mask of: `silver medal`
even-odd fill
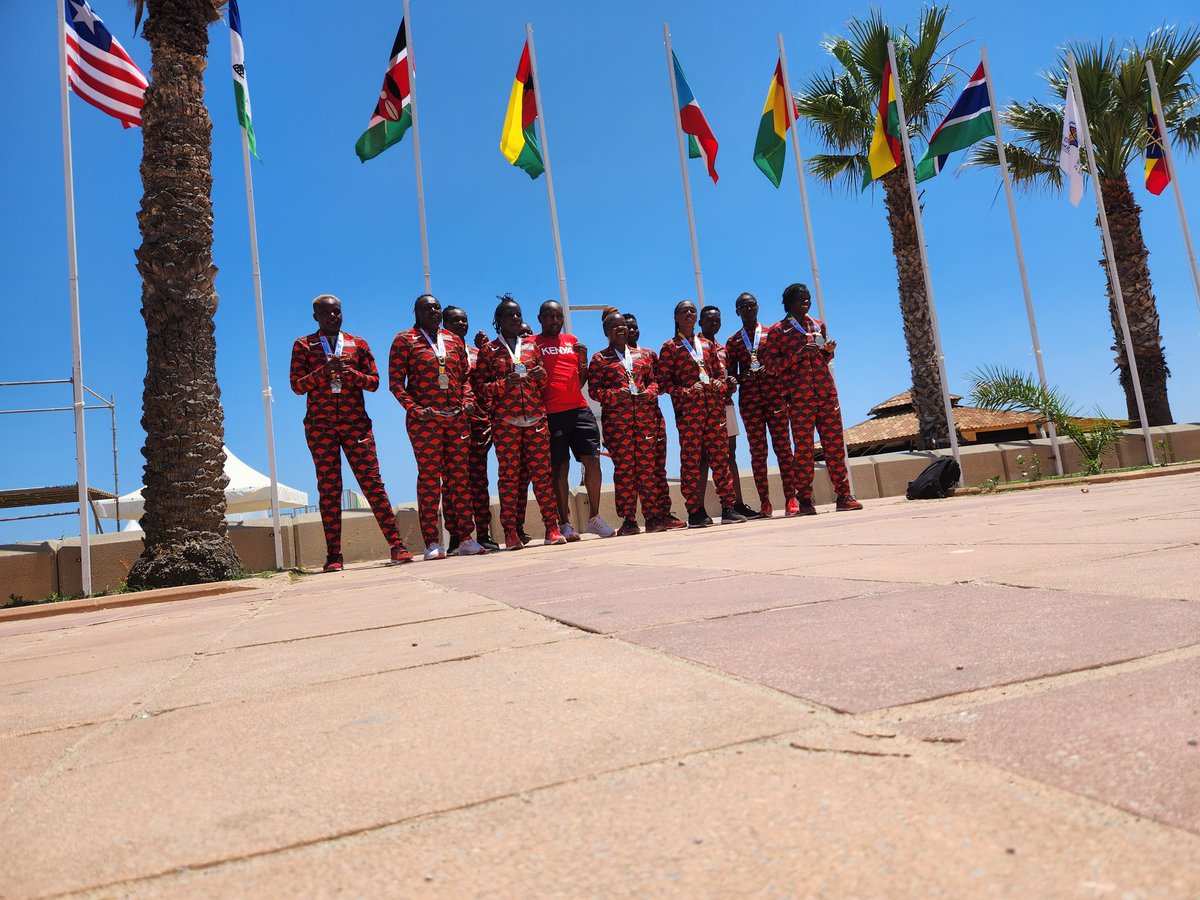
[[[333,378],[330,382],[330,389],[332,394],[340,394],[342,390],[342,381],[338,378]]]
[[[708,373],[702,369],[699,374],[700,382],[706,385],[711,383],[711,379]]]
[[[517,375],[522,378],[526,378],[528,371],[526,365],[520,361],[514,364],[514,370]]]
[[[813,333],[813,342],[817,347],[823,346],[827,343],[827,339],[823,335],[819,333]]]
[[[438,375],[438,385],[441,390],[448,390],[450,384],[448,375],[444,374]]]
[[[628,384],[631,395],[638,395],[639,391],[638,387],[634,381],[630,380]]]
[[[750,364],[750,371],[754,372],[758,372],[762,370],[762,365],[757,359],[753,359]]]

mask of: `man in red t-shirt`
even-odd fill
[[[599,516],[601,477],[599,462],[600,437],[596,419],[581,391],[587,381],[588,349],[572,335],[562,333],[564,318],[562,305],[549,299],[540,308],[538,318],[542,330],[535,340],[547,378],[543,395],[550,433],[551,462],[558,503],[561,533],[570,542],[580,538],[570,521],[570,497],[568,480],[571,454],[582,463],[589,506],[588,531],[603,537],[613,537],[617,531]]]

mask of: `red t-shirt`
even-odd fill
[[[547,413],[555,413],[588,407],[581,390],[581,369],[586,370],[586,363],[581,367],[579,354],[573,349],[578,338],[561,332],[556,338],[550,338],[537,335],[535,341],[543,366],[547,372],[547,380],[544,390],[544,405]]]

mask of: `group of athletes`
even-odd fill
[[[544,524],[546,545],[566,544],[581,539],[572,522],[568,479],[571,455],[582,464],[589,511],[585,531],[604,537],[638,535],[638,499],[647,532],[710,526],[705,500],[709,470],[721,505],[722,525],[773,516],[767,476],[768,435],[778,461],[787,517],[813,515],[814,430],[818,432],[839,512],[863,508],[850,491],[838,399],[830,368],[836,348],[823,322],[810,316],[811,295],[805,284],[791,284],[782,293],[784,316],[776,325],[761,326],[757,298],[746,292],[735,299],[741,329],[720,344],[721,311],[682,300],[674,310],[675,335],[656,352],[641,346],[636,316],[608,306],[601,315],[608,346],[589,358],[586,346],[564,331],[563,309],[556,301],[543,302],[537,318],[541,331],[535,335],[512,296],[501,297],[493,318],[494,340],[480,330],[469,343],[468,313],[426,294],[415,300],[413,327],[396,335],[388,359],[389,389],[406,411],[406,425],[416,461],[418,519],[427,560],[500,550],[492,536],[487,454],[495,448],[503,549],[518,550],[531,542],[523,527],[530,484]],[[391,563],[407,563],[414,557],[401,540],[383,481],[363,393],[377,390],[381,378],[367,341],[344,331],[341,300],[326,293],[312,301],[317,331],[294,341],[290,370],[291,388],[308,397],[304,431],[314,460],[327,553],[325,571],[341,571],[342,459],[345,455],[389,545]],[[687,512],[686,523],[672,515],[666,472],[666,428],[658,397],[670,395],[680,444],[680,481]],[[736,468],[734,396],[747,435],[759,509],[744,504]],[[616,529],[599,516],[601,436],[614,467],[615,506],[622,523]],[[585,387],[602,412],[598,423],[583,392]],[[450,541],[442,548],[439,509]]]

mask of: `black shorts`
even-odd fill
[[[597,456],[600,449],[600,438],[599,429],[594,415],[588,407],[578,409],[549,413],[547,419],[550,432],[550,452],[552,465],[557,465],[568,460],[568,452],[572,452],[577,461],[586,456]]]

